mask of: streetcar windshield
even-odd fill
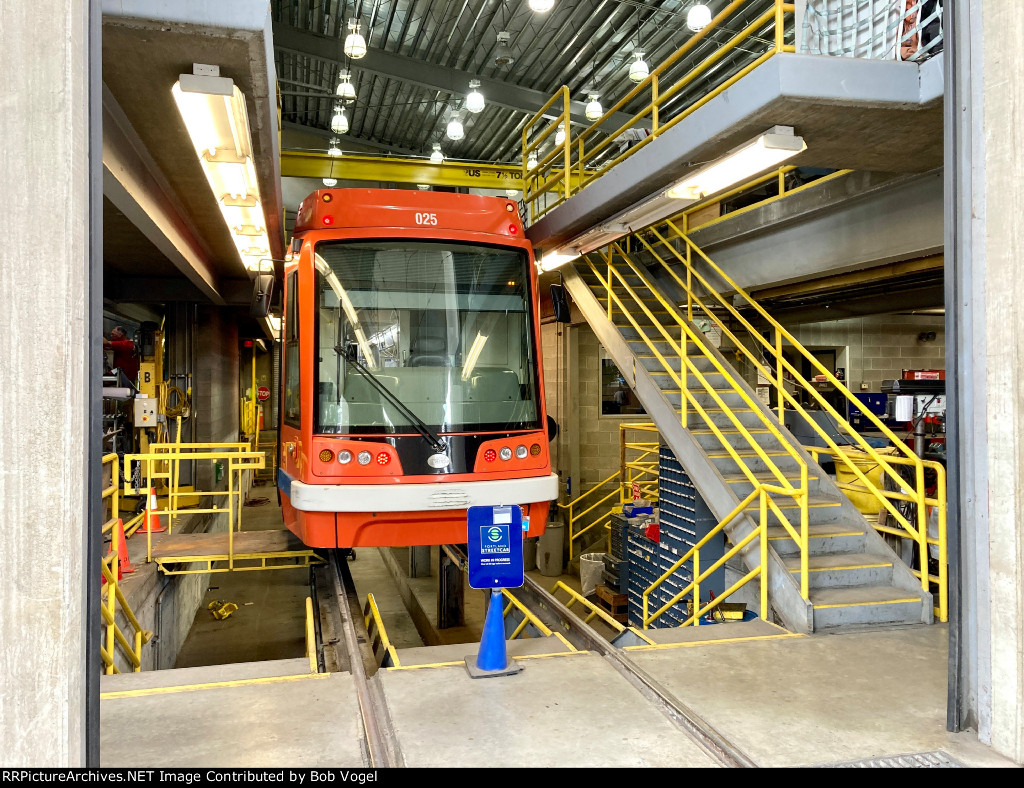
[[[465,244],[392,239],[376,241],[326,241],[315,246],[317,322],[316,407],[318,434],[400,433],[414,431],[417,424],[441,432],[540,428],[527,254],[517,249]],[[398,399],[404,408],[396,407],[391,400]],[[382,394],[382,385],[393,397]]]

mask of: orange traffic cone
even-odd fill
[[[155,513],[158,507],[156,499],[155,488],[150,488],[150,493],[145,512],[143,524],[138,530],[138,532],[145,533],[158,533],[166,531],[161,525],[158,515]]]
[[[135,567],[130,563],[122,518],[117,521],[116,533],[118,560],[118,580],[120,581],[124,574],[134,573]],[[112,542],[112,548],[114,543]]]

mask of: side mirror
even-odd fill
[[[549,415],[547,417],[547,431],[549,439],[549,442],[554,440],[557,436],[560,428],[554,418]]]
[[[254,288],[250,304],[250,316],[257,318],[261,318],[265,317],[269,314],[274,280],[274,274],[257,273],[254,278]]]
[[[569,323],[571,319],[570,309],[565,291],[563,285],[553,283],[550,287],[550,291],[554,315],[556,322],[565,323]]]

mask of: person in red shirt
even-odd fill
[[[137,385],[140,361],[138,352],[134,341],[128,339],[126,331],[123,327],[118,326],[111,330],[109,339],[103,339],[104,349],[113,351],[113,360],[112,367],[120,369],[133,385]]]

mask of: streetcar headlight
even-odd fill
[[[337,457],[340,464],[346,464],[350,462],[352,458],[351,452],[347,450],[340,450]]]
[[[512,456],[512,451],[508,446],[500,448],[499,455],[502,460],[509,460]]]
[[[371,456],[370,452],[365,450],[360,452],[357,456],[357,461],[359,464],[364,466],[369,464],[371,461]]]
[[[516,447],[515,454],[518,459],[523,459],[527,457],[528,453],[527,449],[524,445],[520,445]]]

